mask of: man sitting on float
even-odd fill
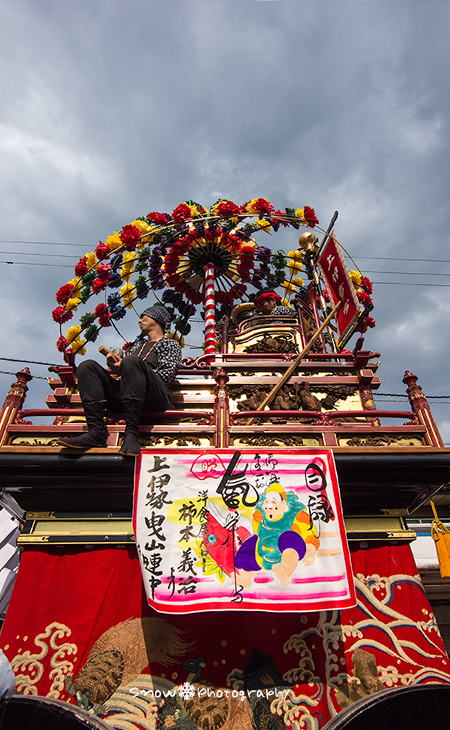
[[[141,452],[138,438],[140,417],[143,409],[154,412],[159,412],[172,408],[171,387],[181,362],[181,347],[176,340],[165,337],[165,333],[170,325],[170,314],[163,306],[154,305],[144,310],[138,322],[142,334],[125,351],[123,358],[111,352],[107,357],[107,364],[111,371],[112,375],[94,360],[83,361],[77,368],[78,385],[87,424],[88,432],[73,438],[60,438],[58,443],[64,446],[77,449],[106,448],[107,431],[104,422],[104,414],[105,408],[112,412],[123,412],[126,426],[121,448],[119,454],[135,456]]]

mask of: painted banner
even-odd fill
[[[133,523],[144,582],[149,605],[161,612],[180,613],[214,610],[314,611],[347,608],[356,604],[333,452],[327,449],[257,450],[236,451],[231,449],[174,449],[165,451],[163,456],[156,450],[145,450],[136,461],[135,490]]]
[[[333,307],[340,301],[342,305],[336,315],[336,322],[341,341],[356,320],[359,314],[363,309],[356,295],[355,289],[349,275],[342,253],[341,247],[333,231],[322,251],[317,263],[321,271],[322,276],[325,282],[330,301]]]

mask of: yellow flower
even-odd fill
[[[81,327],[78,325],[72,325],[68,330],[66,334],[66,338],[70,344],[75,338],[76,338],[81,331]]]
[[[295,285],[292,282],[284,281],[283,285],[285,292],[286,296],[288,292],[293,292],[297,291],[297,289]]]
[[[293,277],[292,282],[293,283],[298,286],[304,286],[304,280],[300,277]]]
[[[75,310],[77,310],[77,306],[81,303],[81,298],[73,297],[75,298],[70,298],[66,303],[65,307],[66,311]]]
[[[90,269],[95,266],[98,262],[97,255],[93,252],[91,252],[86,254],[86,262],[89,268]]]
[[[287,299],[283,298],[281,300],[281,304],[290,308],[292,308],[291,305]]]
[[[121,247],[123,245],[118,232],[114,232],[112,235],[108,236],[105,242],[105,244],[109,246],[110,250],[114,250]]]
[[[287,263],[287,267],[291,270],[291,274],[302,270],[302,264],[300,261],[296,260],[291,260]]]
[[[158,226],[150,225],[146,222],[141,220],[135,220],[130,224],[137,227],[140,231],[143,236],[137,246],[138,249],[142,249],[146,243],[151,242],[153,239],[152,233],[156,232]]]
[[[137,227],[143,235],[144,234],[149,233],[152,229],[153,228],[157,228],[154,226],[150,226],[147,222],[140,220],[136,220],[131,223],[131,225]]]
[[[303,207],[302,209],[298,208],[295,210],[295,214],[299,219],[304,220],[305,220],[304,211]]]
[[[127,308],[131,308],[133,302],[135,297],[135,286],[131,283],[126,283],[121,287],[120,292],[122,297],[123,305],[127,307]]]
[[[293,250],[295,251],[291,251],[287,254],[288,258],[301,261],[303,260],[303,252],[300,250]]]
[[[271,225],[267,220],[263,219],[256,219],[255,222],[258,226],[258,228],[266,231],[268,233],[271,229]]]
[[[78,354],[82,356],[85,355],[86,351],[85,347],[85,341],[81,339],[77,339],[73,341],[72,341],[71,345],[75,354]]]
[[[191,205],[187,206],[189,207],[191,212],[192,218],[195,218],[200,216],[200,212],[196,205]]]
[[[253,238],[249,241],[245,241],[240,244],[239,251],[240,254],[249,253],[253,253],[255,248],[256,243]]]
[[[354,270],[350,270],[350,277],[353,282],[358,286],[362,285],[361,284],[361,280],[362,274],[358,271]]]
[[[72,296],[74,296],[81,291],[82,286],[82,282],[80,277],[76,277],[67,282],[73,286]]]

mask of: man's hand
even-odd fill
[[[120,365],[123,359],[118,355],[111,352],[106,356],[106,362],[109,369],[115,374],[120,374]]]

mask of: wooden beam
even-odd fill
[[[295,371],[308,351],[334,316],[341,305],[341,302],[338,302],[319,328],[313,335],[302,351],[297,357],[293,364],[289,367],[277,383],[266,397],[257,408],[258,411],[263,410],[273,399]],[[251,425],[255,418],[251,418],[247,425]]]

